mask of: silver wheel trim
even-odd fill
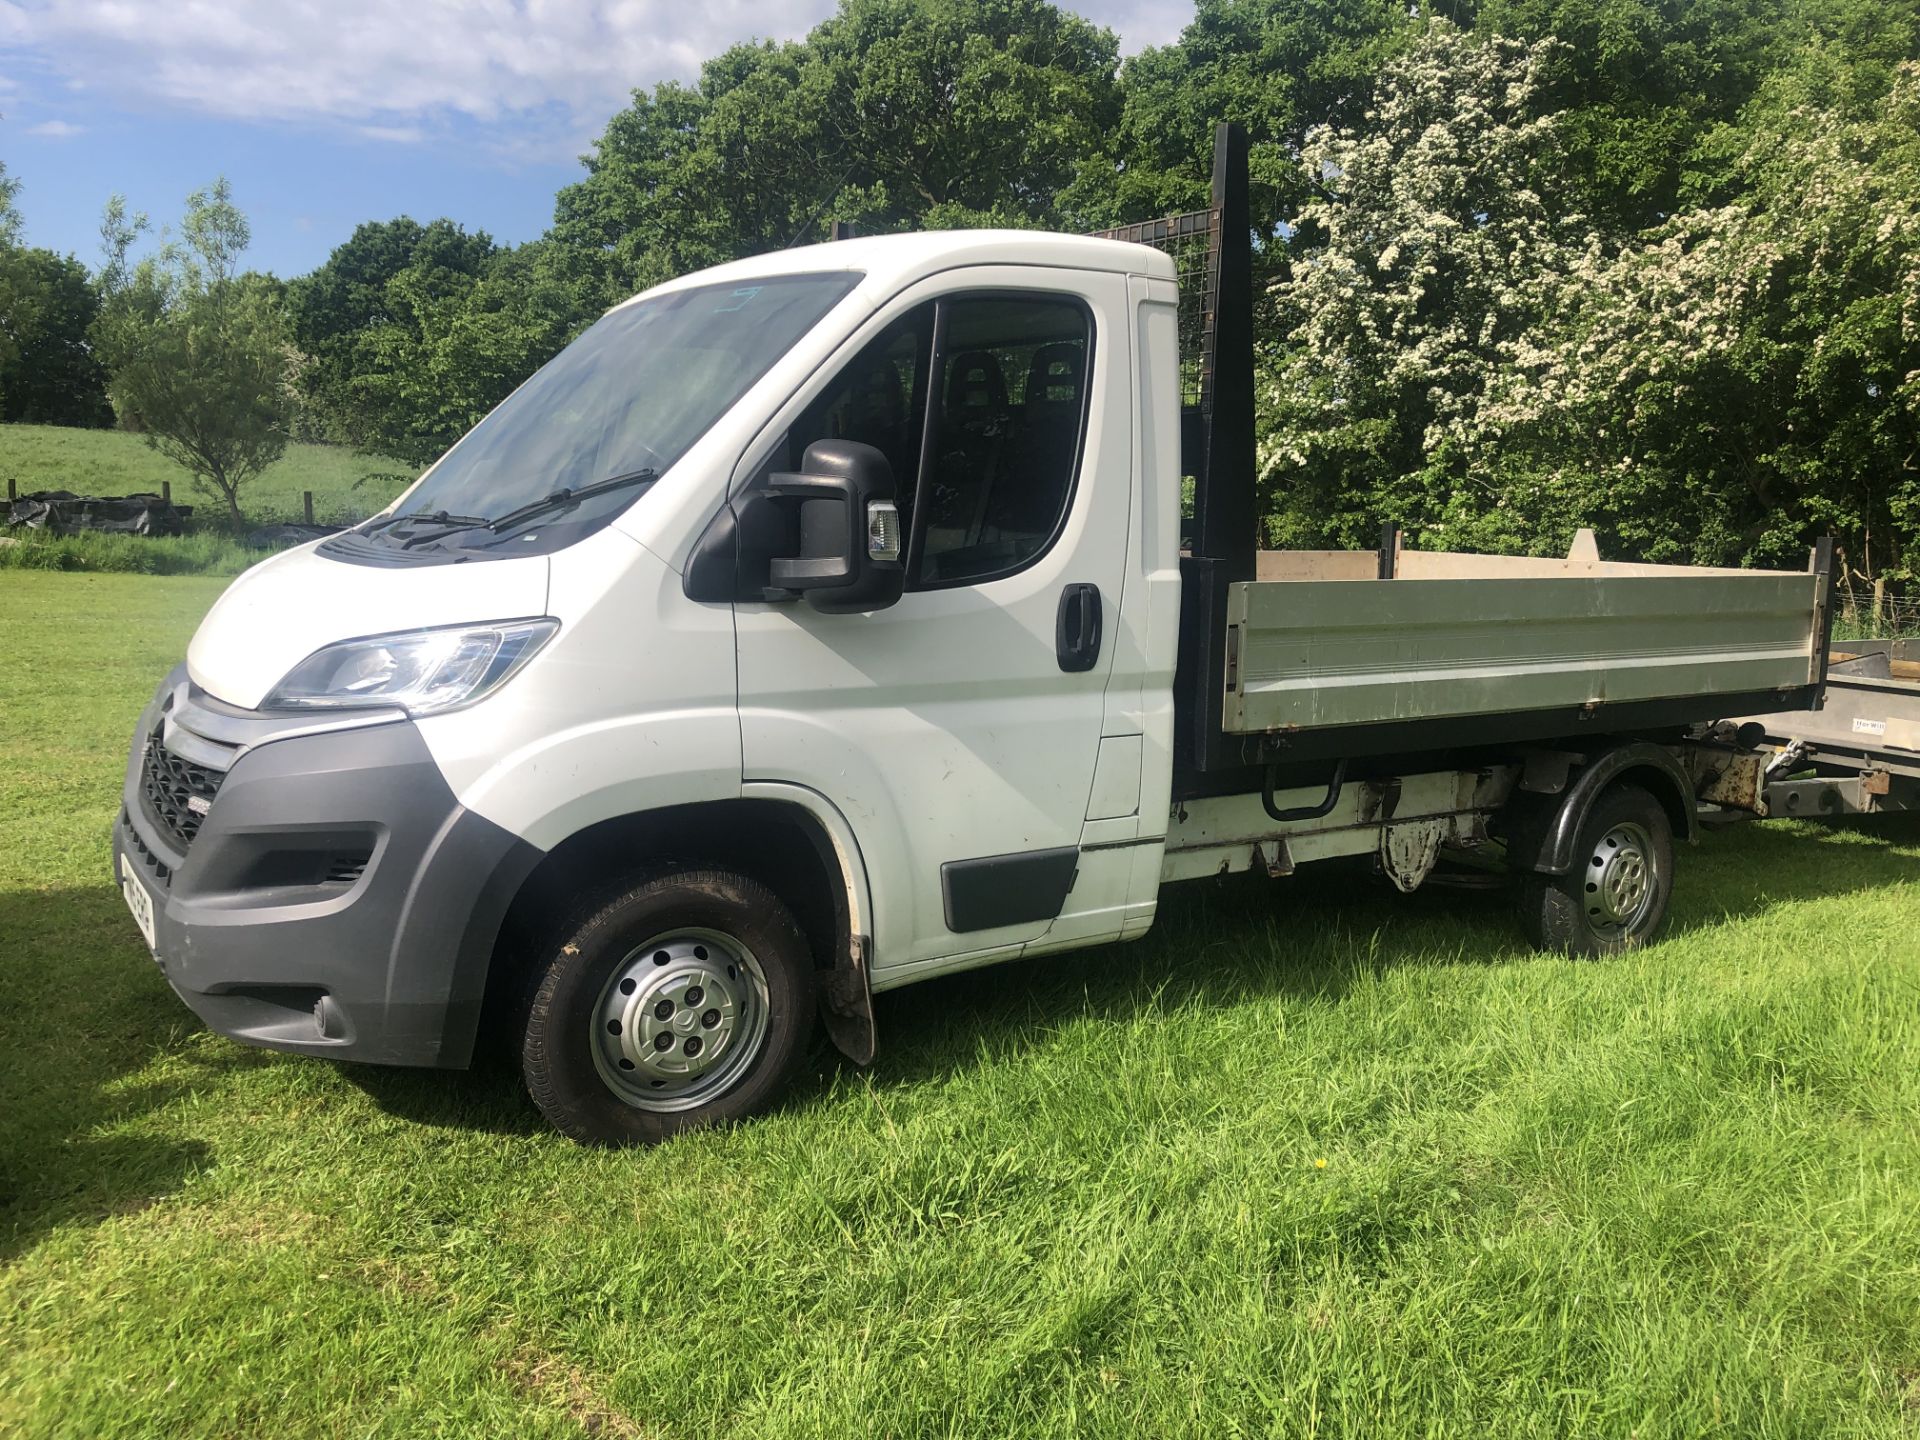
[[[675,1112],[696,1108],[723,1093],[750,1067],[763,1048],[770,1025],[767,979],[759,961],[741,941],[718,931],[678,927],[635,947],[615,966],[593,1007],[587,1039],[597,1073],[617,1099],[640,1110]]]
[[[1644,932],[1652,915],[1660,882],[1651,835],[1637,822],[1623,821],[1605,832],[1585,858],[1585,873],[1581,902],[1588,931],[1601,940],[1633,939]]]

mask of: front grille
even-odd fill
[[[167,750],[158,728],[148,737],[142,771],[142,789],[149,817],[184,851],[194,839],[223,779],[223,773],[187,761]]]
[[[153,852],[144,840],[123,806],[122,815],[122,825],[130,851],[162,888],[171,888],[171,869],[166,862]]]

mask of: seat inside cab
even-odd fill
[[[953,297],[946,305],[940,357],[930,366],[936,307],[929,305],[904,315],[850,361],[792,429],[786,463],[797,468],[809,444],[827,437],[872,445],[887,458],[900,485],[899,504],[911,538],[911,582],[923,586],[977,581],[1018,569],[1047,546],[1066,512],[1082,447],[1091,329],[1086,310],[1075,301],[1035,292]],[[932,444],[926,445],[926,419],[932,420]]]

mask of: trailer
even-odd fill
[[[1900,638],[1841,642],[1831,656],[1823,708],[1741,717],[1727,723],[1727,729],[1746,732],[1738,761],[1703,791],[1702,818],[1709,825],[1747,818],[1833,818],[1920,810],[1920,643]]]
[[[875,994],[939,974],[1136,938],[1151,929],[1164,887],[1237,875],[1280,880],[1321,859],[1367,856],[1399,891],[1416,889],[1448,858],[1496,857],[1529,940],[1579,957],[1619,954],[1657,936],[1703,793],[1755,759],[1758,731],[1713,726],[1725,714],[1810,711],[1826,686],[1832,563],[1824,544],[1794,573],[1644,565],[1602,558],[1589,534],[1552,559],[1418,552],[1385,517],[1374,551],[1263,552],[1255,506],[1252,236],[1242,133],[1220,128],[1210,208],[1094,237],[982,231],[851,239],[747,259],[669,282],[614,308],[483,421],[380,517],[255,566],[221,597],[136,724],[114,838],[116,878],[143,936],[181,999],[221,1034],[291,1053],[393,1064],[465,1067],[501,1015],[534,1102],[563,1133],[594,1143],[650,1142],[773,1104],[817,1021],[856,1063],[876,1055]]]

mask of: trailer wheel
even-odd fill
[[[528,1005],[521,1054],[525,1083],[536,1105],[556,1130],[585,1143],[613,1146],[659,1142],[683,1131],[744,1118],[772,1105],[803,1055],[814,1015],[813,972],[810,950],[787,908],[760,883],[729,871],[667,872],[647,879],[556,936]]]
[[[1539,949],[1593,957],[1617,954],[1649,942],[1664,924],[1671,894],[1674,856],[1671,823],[1662,805],[1643,788],[1615,783],[1595,800],[1582,826],[1573,866],[1565,875],[1530,873],[1521,877],[1521,919],[1531,942]]]

